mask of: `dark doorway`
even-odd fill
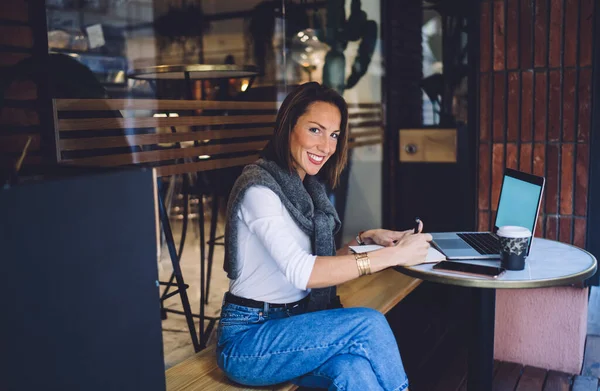
[[[476,105],[476,56],[478,24],[474,7],[467,2],[410,0],[399,5],[388,1],[386,15],[393,15],[384,27],[384,44],[387,67],[384,99],[386,107],[386,146],[384,158],[384,225],[396,229],[408,229],[416,216],[425,222],[426,231],[471,230],[476,229]]]

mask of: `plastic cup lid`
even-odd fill
[[[516,226],[501,226],[496,233],[498,236],[514,238],[518,238],[531,237],[532,234],[530,230],[524,227]]]

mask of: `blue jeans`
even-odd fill
[[[272,308],[266,313],[260,309],[225,303],[222,308],[221,319],[218,328],[217,363],[230,379],[241,384],[253,386],[264,386],[290,381],[301,386],[326,388],[330,390],[367,391],[379,390],[400,391],[408,388],[408,382],[394,336],[384,316],[375,310],[364,308],[347,308],[305,313],[303,308],[292,309]]]

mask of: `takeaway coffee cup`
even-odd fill
[[[501,253],[502,267],[508,270],[523,270],[525,266],[525,259],[529,242],[531,239],[532,234],[530,230],[526,228],[518,226],[501,226],[497,232],[500,242],[500,249]]]

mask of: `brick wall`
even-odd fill
[[[4,94],[4,100],[0,106],[0,170],[13,166],[24,147],[29,137],[33,138],[23,167],[31,167],[41,163],[46,156],[42,155],[42,141],[45,137],[41,123],[48,123],[48,108],[49,101],[41,102],[40,97],[43,96],[44,83],[40,77],[35,80],[19,80],[8,82],[14,71],[14,66],[22,61],[40,58],[47,53],[46,25],[43,0],[12,0],[8,1],[0,1],[0,79]],[[51,128],[46,130],[52,132]]]
[[[479,126],[478,229],[489,230],[494,223],[504,167],[510,167],[546,177],[546,188],[535,235],[585,247],[590,146],[594,12],[594,0],[483,0],[480,5],[480,19]]]

